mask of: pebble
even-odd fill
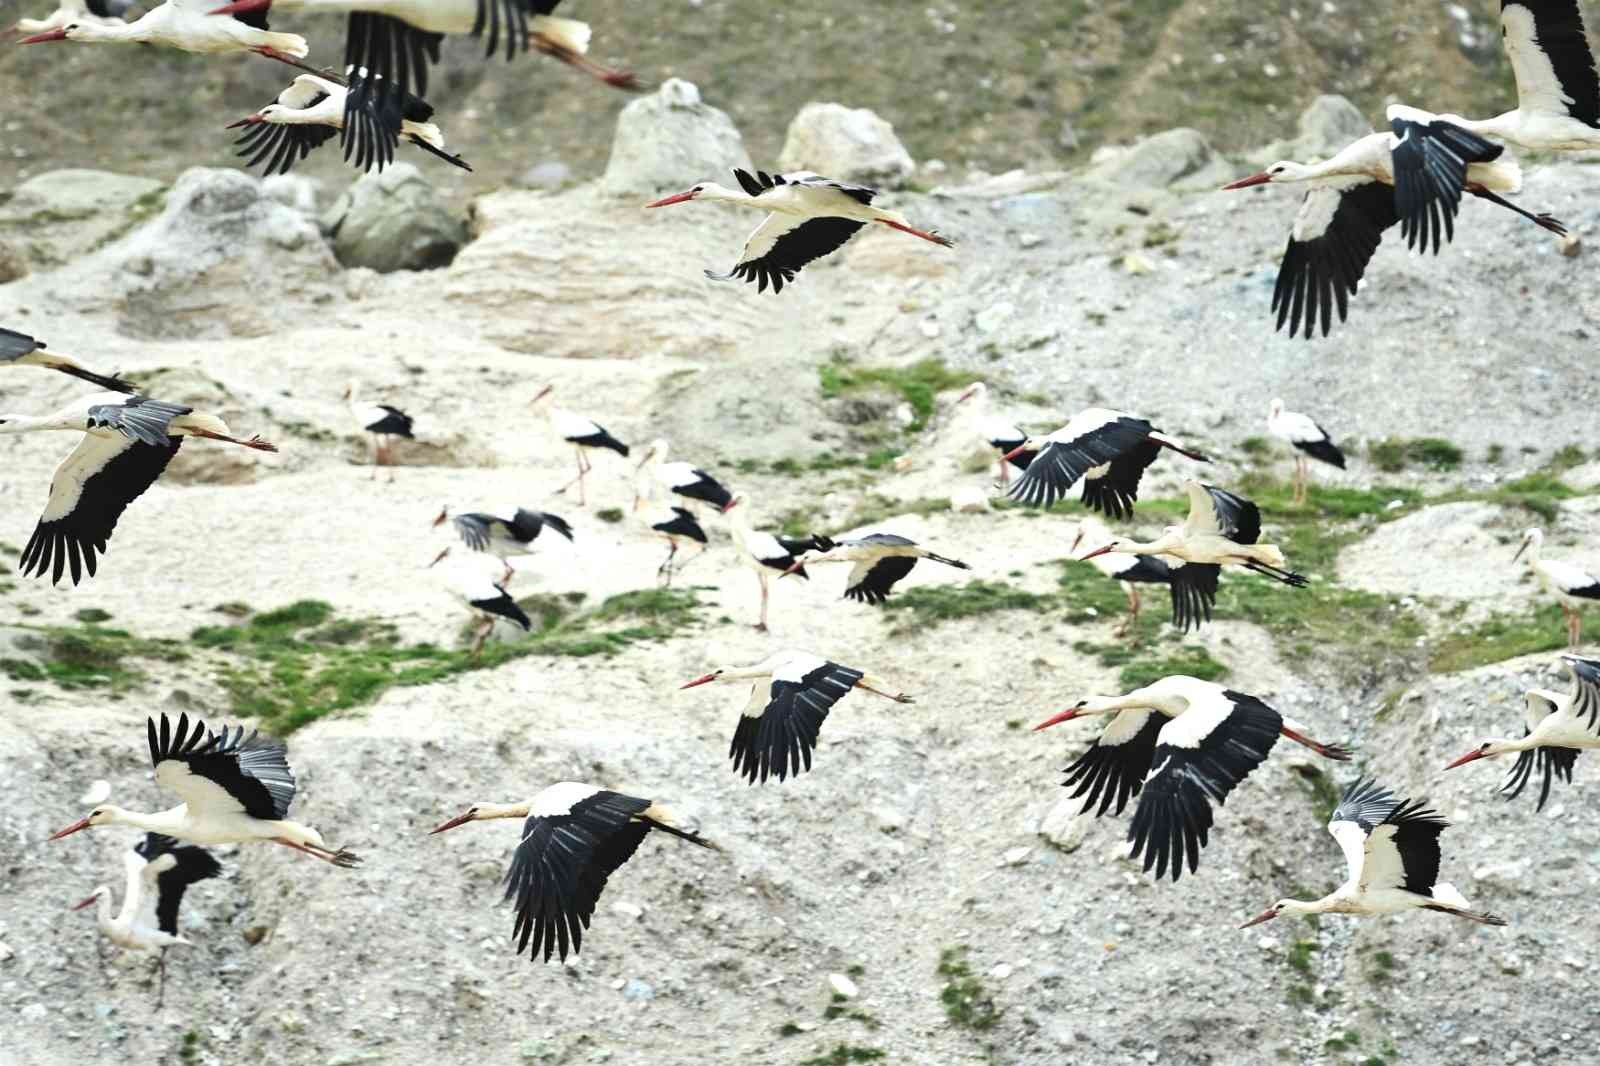
[[[1038,246],[1044,242],[1044,237],[1039,234],[1031,232],[1024,232],[1019,234],[1017,239],[1020,247],[1024,249],[1031,249]]]
[[[1038,834],[1060,850],[1070,853],[1082,845],[1092,819],[1089,815],[1080,813],[1078,802],[1068,797],[1063,797],[1055,803],[1042,819],[1038,828]]]
[[[1003,866],[1020,866],[1027,862],[1032,853],[1032,847],[1021,846],[1007,850],[1004,855]]]
[[[652,985],[642,980],[634,978],[627,981],[623,989],[623,997],[629,1001],[642,1002],[653,1000],[655,996],[655,991]]]
[[[611,908],[612,912],[621,916],[632,918],[636,920],[641,919],[645,913],[644,908],[632,903],[619,901],[613,904]]]
[[[990,972],[990,976],[998,980],[1004,980],[1010,977],[1014,971],[1012,965],[1005,963],[1000,963],[993,967]]]
[[[34,1022],[43,1021],[48,1015],[48,1010],[44,1005],[37,1003],[31,1003],[22,1007],[18,1013],[19,1018],[25,1022]]]
[[[855,999],[859,994],[859,988],[851,978],[842,973],[829,973],[828,978],[828,983],[834,994],[849,999]]]
[[[0,962],[8,961],[14,957],[15,953],[13,949],[6,942],[0,942]]]

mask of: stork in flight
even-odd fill
[[[1463,193],[1470,193],[1504,207],[1563,237],[1568,232],[1561,222],[1545,214],[1536,215],[1511,203],[1499,194],[1521,189],[1522,169],[1500,146],[1413,108],[1390,107],[1391,133],[1374,133],[1355,141],[1330,159],[1313,165],[1281,160],[1262,171],[1224,186],[1224,192],[1267,184],[1302,183],[1310,185],[1294,222],[1278,275],[1271,305],[1280,330],[1287,321],[1290,334],[1313,338],[1319,321],[1323,337],[1330,333],[1334,311],[1343,322],[1352,298],[1385,232],[1399,221],[1409,246],[1438,251],[1443,241],[1453,237],[1454,221]]]
[[[1182,562],[1172,563],[1158,556],[1138,556],[1113,552],[1095,555],[1087,560],[1100,574],[1119,582],[1129,602],[1129,614],[1115,631],[1115,636],[1124,636],[1135,629],[1141,604],[1138,589],[1139,584],[1167,585],[1172,595],[1173,625],[1186,631],[1190,626],[1187,614],[1190,599],[1179,596],[1178,590],[1185,586],[1174,586],[1172,579],[1173,570],[1183,566]],[[1103,543],[1113,538],[1111,532],[1104,524],[1090,516],[1081,520],[1068,554],[1075,559],[1083,543]]]
[[[543,961],[578,953],[600,896],[610,877],[630,858],[653,829],[706,849],[721,851],[721,847],[691,830],[680,827],[671,811],[658,802],[567,780],[547,787],[527,802],[508,804],[481,802],[430,831],[434,835],[474,821],[508,818],[525,819],[506,879],[505,900],[516,908],[512,936],[517,954],[527,951],[532,962],[543,952]]]
[[[1524,735],[1519,739],[1490,739],[1444,767],[1447,771],[1478,760],[1514,753],[1518,756],[1499,792],[1509,800],[1519,795],[1536,771],[1543,779],[1536,810],[1541,810],[1549,795],[1553,779],[1558,777],[1570,783],[1577,756],[1585,749],[1600,749],[1600,660],[1565,655],[1560,658],[1572,682],[1566,694],[1548,689],[1532,689],[1525,691]]]
[[[97,43],[157,44],[193,53],[212,54],[248,51],[295,65],[309,53],[306,40],[295,34],[270,32],[264,10],[241,14],[245,17],[214,17],[207,12],[215,0],[166,0],[133,22],[79,21],[22,39],[22,45],[62,41]]]
[[[171,946],[192,944],[178,933],[177,919],[181,902],[189,885],[220,875],[221,867],[205,848],[191,845],[179,846],[175,838],[150,831],[136,846],[124,852],[125,886],[121,908],[113,914],[111,888],[107,885],[98,885],[90,896],[72,907],[77,911],[98,903],[96,917],[100,934],[124,949],[156,952],[159,977],[157,1007],[164,1000],[165,952]]]
[[[1188,480],[1183,483],[1191,505],[1183,526],[1169,526],[1156,541],[1144,543],[1118,538],[1083,557],[1085,561],[1110,552],[1144,556],[1169,555],[1187,564],[1168,573],[1174,599],[1174,624],[1186,630],[1211,619],[1222,565],[1237,565],[1295,588],[1307,587],[1307,578],[1284,569],[1287,561],[1277,545],[1259,543],[1262,523],[1259,508],[1251,501],[1222,489]]]
[[[1307,456],[1342,470],[1346,465],[1346,457],[1327,431],[1310,417],[1299,412],[1286,410],[1282,399],[1274,398],[1270,403],[1267,424],[1268,432],[1296,449],[1296,465],[1293,486],[1293,503],[1303,504],[1307,497]]]
[[[1600,579],[1582,567],[1560,560],[1545,559],[1542,554],[1544,535],[1540,528],[1530,528],[1524,532],[1521,544],[1513,558],[1513,563],[1526,556],[1528,568],[1532,570],[1539,582],[1557,601],[1565,617],[1569,648],[1577,649],[1581,642],[1582,608],[1600,600]]]
[[[515,572],[509,561],[509,557],[531,555],[537,539],[546,527],[573,542],[573,532],[569,523],[559,516],[550,513],[518,508],[511,519],[478,512],[459,514],[452,519],[446,506],[432,522],[434,529],[449,521],[463,543],[472,551],[488,554],[499,560],[505,569],[499,584],[509,583]],[[447,547],[438,554],[430,565],[435,565],[447,557],[451,549]]]
[[[854,564],[846,579],[844,598],[872,605],[884,605],[895,585],[912,571],[920,558],[962,570],[972,570],[968,563],[937,554],[900,535],[889,533],[870,533],[857,538],[835,539],[824,536],[812,536],[810,547],[785,571],[785,575],[802,572],[805,565],[848,562]]]
[[[247,169],[265,161],[264,174],[283,174],[339,132],[346,159],[363,171],[380,170],[393,162],[395,148],[402,139],[460,169],[471,171],[471,167],[459,157],[445,152],[443,133],[433,120],[434,108],[415,94],[363,93],[360,108],[347,107],[348,88],[344,78],[302,73],[268,105],[226,127],[244,129],[235,143]]]
[[[127,12],[135,6],[134,0],[59,0],[57,8],[42,19],[20,18],[13,27],[0,33],[0,44],[15,36],[36,34],[61,28],[76,23],[101,23],[114,25],[123,23]]]
[[[1071,798],[1087,795],[1083,812],[1098,804],[1097,816],[1104,815],[1114,802],[1117,815],[1134,795],[1140,797],[1129,832],[1134,857],[1144,853],[1144,869],[1161,879],[1170,863],[1172,880],[1180,878],[1186,856],[1191,873],[1195,872],[1213,820],[1210,801],[1222,804],[1234,788],[1265,759],[1281,734],[1331,760],[1349,760],[1350,751],[1307,738],[1304,726],[1285,718],[1258,698],[1188,676],[1172,675],[1118,697],[1089,697],[1034,727],[1036,731],[1089,715],[1116,715],[1091,747],[1067,771],[1064,787],[1078,786]]]
[[[1347,860],[1348,878],[1336,891],[1314,902],[1283,898],[1240,927],[1245,928],[1285,915],[1302,916],[1333,912],[1364,916],[1393,914],[1419,908],[1446,913],[1481,924],[1504,927],[1506,920],[1495,915],[1474,910],[1454,887],[1438,879],[1441,862],[1440,835],[1449,824],[1422,801],[1399,799],[1373,781],[1358,780],[1347,788],[1327,827],[1341,847]]]
[[[251,732],[247,737],[242,726],[213,733],[197,718],[192,725],[184,712],[174,727],[164,712],[158,726],[154,718],[147,718],[147,737],[156,783],[177,795],[182,802],[169,810],[144,814],[108,804],[99,805],[86,817],[51,835],[53,841],[92,827],[118,823],[200,844],[272,842],[307,854],[342,868],[352,868],[362,860],[349,850],[329,847],[315,828],[286,819],[296,791],[295,777],[287,762],[285,745]]]
[[[556,492],[563,495],[574,483],[578,486],[580,506],[586,506],[585,477],[593,469],[586,454],[588,450],[597,448],[614,451],[625,459],[630,455],[630,447],[613,436],[602,426],[588,418],[554,407],[551,400],[555,386],[547,384],[533,400],[534,410],[543,412],[556,436],[574,448],[577,461],[577,476]],[[661,458],[665,457],[664,443]]]
[[[1121,520],[1131,517],[1143,473],[1166,448],[1200,462],[1210,462],[1208,458],[1154,428],[1148,420],[1112,409],[1090,408],[1075,415],[1065,426],[1043,437],[1029,437],[1004,457],[1007,462],[1024,452],[1038,453],[1008,491],[1009,498],[1030,506],[1051,506],[1065,497],[1074,484],[1081,482],[1082,502],[1088,508]]]
[[[855,688],[904,704],[914,703],[912,696],[893,691],[889,683],[857,670],[802,651],[784,649],[749,667],[722,667],[683,684],[681,690],[716,682],[753,681],[729,750],[735,772],[747,778],[752,785],[773,775],[780,781],[809,770],[821,727],[833,706]]]
[[[0,415],[0,434],[39,431],[73,431],[84,435],[53,475],[47,503],[21,557],[20,570],[24,575],[51,573],[52,583],[58,583],[68,569],[74,585],[97,572],[97,553],[102,553],[124,510],[160,477],[187,437],[197,437],[239,445],[256,451],[277,452],[276,446],[255,436],[245,441],[232,436],[221,418],[136,394],[100,393],[83,398],[48,416]]]
[[[735,167],[734,174],[742,189],[734,190],[713,182],[701,182],[684,192],[649,203],[646,208],[657,208],[696,200],[725,202],[769,212],[747,239],[737,264],[725,275],[706,269],[706,277],[719,281],[741,279],[757,284],[760,293],[770,284],[777,294],[806,264],[835,252],[867,224],[881,224],[948,248],[955,242],[937,233],[912,227],[904,215],[872,206],[878,190],[834,180],[809,172],[773,176],[759,170],[753,175]]]
[[[118,378],[89,371],[76,360],[58,352],[48,351],[44,342],[17,331],[0,328],[0,366],[35,366],[55,370],[88,382],[108,391],[132,394],[134,386]]]

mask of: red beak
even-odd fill
[[[553,385],[545,385],[535,397],[533,402],[537,403],[547,395],[553,391]]]
[[[1266,172],[1261,172],[1223,186],[1221,191],[1232,191],[1269,183],[1272,177]]]
[[[736,497],[721,509],[721,513],[725,514],[730,511],[740,503],[741,499]]]
[[[67,40],[67,34],[65,29],[56,29],[47,32],[27,37],[18,42],[23,45]]]
[[[1444,768],[1446,770],[1453,769],[1485,757],[1485,753],[1480,749],[1474,749],[1474,750],[1453,761]]]
[[[1079,716],[1080,712],[1078,708],[1072,708],[1061,712],[1034,727],[1034,731],[1040,731],[1054,725],[1074,719]]]
[[[48,840],[57,840],[90,827],[90,821],[87,817],[51,835]]]
[[[692,191],[677,194],[646,204],[645,208],[657,208],[689,201],[695,198],[696,193]]]
[[[74,905],[69,909],[74,911],[81,910],[95,903],[99,897],[93,895]]]
[[[1082,557],[1079,561],[1085,561],[1104,554],[1111,553],[1114,549],[1114,545],[1107,545],[1088,554]]]
[[[1012,450],[1001,457],[1001,462],[1009,461],[1018,455],[1027,450],[1027,445],[1023,444]]]
[[[228,15],[232,16],[269,9],[271,5],[271,0],[236,0],[210,12],[213,15]]]
[[[448,508],[443,508],[440,513],[432,523],[432,527],[436,527],[444,523],[448,517]]]
[[[233,129],[265,122],[265,119],[258,113],[246,117],[229,124],[224,128]]]
[[[459,826],[473,820],[471,814],[467,813],[448,820],[430,831],[429,835],[440,833]]]
[[[1279,912],[1274,906],[1269,908],[1250,920],[1242,924],[1239,928],[1242,929],[1274,919],[1278,916]]]
[[[687,689],[709,683],[717,679],[716,673],[709,673],[696,679],[690,681],[680,686],[680,690]]]

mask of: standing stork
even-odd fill
[[[602,426],[590,419],[553,407],[550,401],[555,386],[547,384],[533,400],[534,410],[543,412],[555,434],[574,448],[577,462],[577,476],[556,492],[561,495],[574,484],[578,485],[580,506],[586,506],[584,479],[592,468],[586,454],[587,449],[599,448],[613,451],[626,459],[630,454],[629,446],[615,438]]]
[[[235,143],[248,169],[266,160],[264,174],[287,174],[293,165],[340,132],[346,159],[365,172],[392,164],[395,148],[401,138],[462,170],[472,171],[465,161],[444,151],[444,137],[438,125],[432,121],[434,110],[430,104],[413,94],[366,95],[360,110],[346,107],[347,87],[340,78],[302,73],[273,102],[226,127],[245,129]]]
[[[790,565],[785,574],[802,572],[804,566],[816,563],[854,563],[847,577],[844,598],[872,605],[881,605],[885,603],[894,585],[910,573],[920,558],[963,570],[972,570],[970,564],[937,554],[900,535],[889,533],[872,533],[856,538],[842,539],[814,536],[803,557]]]
[[[1172,579],[1174,565],[1157,556],[1141,556],[1113,552],[1095,555],[1087,561],[1102,575],[1119,582],[1129,602],[1129,614],[1115,631],[1115,636],[1124,636],[1135,629],[1141,604],[1138,589],[1139,584],[1168,585],[1172,596],[1174,625],[1187,630],[1186,614],[1189,600],[1180,597]],[[1104,524],[1091,517],[1085,517],[1080,522],[1068,554],[1075,559],[1086,537],[1093,544],[1111,539],[1112,534]]]
[[[753,175],[735,167],[734,174],[742,189],[734,190],[712,182],[699,183],[688,190],[644,205],[652,209],[695,200],[723,202],[765,210],[769,213],[747,239],[737,264],[725,275],[706,269],[706,277],[720,281],[740,279],[756,283],[760,293],[770,284],[777,294],[806,264],[835,252],[867,224],[881,224],[948,248],[954,243],[940,234],[912,227],[904,215],[872,206],[877,190],[830,179],[806,171],[777,176],[758,171]]]
[[[1565,655],[1560,657],[1571,680],[1570,691],[1563,693],[1547,689],[1532,689],[1525,691],[1524,736],[1519,739],[1491,739],[1444,767],[1447,771],[1480,759],[1514,753],[1518,756],[1499,791],[1509,800],[1519,796],[1534,772],[1542,774],[1542,785],[1536,810],[1542,810],[1556,776],[1570,783],[1576,759],[1583,749],[1600,749],[1600,660]]]
[[[1087,715],[1116,715],[1091,747],[1068,768],[1063,787],[1078,785],[1071,798],[1087,794],[1083,812],[1099,804],[1096,816],[1103,816],[1115,801],[1115,813],[1120,814],[1132,796],[1140,797],[1128,835],[1133,844],[1132,855],[1144,854],[1144,869],[1161,879],[1170,863],[1172,880],[1180,878],[1185,856],[1191,873],[1195,872],[1213,820],[1210,801],[1222,804],[1234,788],[1265,759],[1281,735],[1333,760],[1349,760],[1348,750],[1309,739],[1300,724],[1285,718],[1258,698],[1188,676],[1171,675],[1120,697],[1090,697],[1034,727],[1036,731]]]
[[[1529,151],[1569,151],[1600,150],[1600,81],[1593,53],[1588,44],[1580,0],[1502,0],[1502,43],[1513,71],[1518,97],[1518,108],[1486,120],[1472,120],[1448,113],[1440,119],[1484,137],[1497,139]]]
[[[1293,488],[1293,502],[1303,505],[1307,497],[1307,456],[1343,470],[1346,465],[1345,455],[1322,426],[1305,414],[1286,410],[1282,399],[1274,398],[1270,403],[1267,424],[1269,434],[1290,444],[1296,451],[1296,467]]]
[[[97,825],[122,824],[200,844],[271,842],[311,855],[342,868],[352,868],[362,860],[348,849],[329,847],[315,828],[285,818],[297,789],[284,744],[238,728],[210,733],[198,718],[191,727],[186,713],[181,714],[175,730],[164,712],[158,727],[154,718],[147,718],[147,739],[156,782],[183,800],[178,806],[157,813],[142,813],[107,804],[98,805],[88,816],[51,835],[53,841]]]
[[[1169,526],[1156,541],[1144,543],[1119,538],[1083,557],[1085,561],[1112,552],[1144,556],[1168,555],[1187,564],[1169,571],[1169,581],[1173,589],[1174,625],[1186,631],[1210,620],[1222,565],[1237,565],[1295,588],[1305,588],[1308,579],[1285,569],[1286,559],[1277,545],[1259,543],[1261,524],[1259,509],[1253,502],[1222,489],[1186,479],[1184,486],[1191,505],[1183,526]]]
[[[135,390],[131,384],[118,378],[91,372],[71,357],[47,350],[44,342],[16,331],[0,328],[0,366],[37,366],[61,372],[114,392],[131,393]]]
[[[643,484],[636,484],[635,511],[654,495],[654,489],[658,487],[690,501],[707,503],[725,513],[733,506],[733,496],[721,483],[701,469],[683,461],[667,462],[669,446],[665,439],[656,439],[650,443],[636,468],[636,473]]]
[[[296,66],[309,53],[305,39],[295,34],[270,32],[264,10],[237,17],[213,17],[207,12],[213,0],[166,0],[131,23],[101,20],[76,22],[22,39],[21,44],[57,42],[156,44],[198,54],[220,54],[232,52],[252,52]]]
[[[197,437],[234,444],[259,451],[277,452],[276,446],[255,436],[245,441],[232,436],[223,420],[184,406],[135,395],[98,392],[45,417],[0,415],[0,434],[39,431],[73,431],[84,436],[54,472],[46,505],[21,556],[20,569],[25,576],[51,574],[52,583],[58,583],[69,568],[73,585],[80,583],[84,570],[91,577],[96,574],[98,552],[102,554],[124,510],[160,477],[187,437]]]
[[[393,438],[400,437],[414,439],[414,419],[399,408],[386,404],[375,404],[364,401],[359,395],[356,382],[351,381],[342,396],[352,416],[365,432],[370,434],[373,445],[373,478],[376,479],[378,467],[394,464],[391,451]]]
[[[98,903],[96,917],[100,934],[124,949],[156,952],[159,978],[157,1007],[164,1001],[165,953],[170,946],[192,944],[179,934],[177,923],[178,910],[188,885],[220,875],[221,866],[203,847],[179,845],[175,838],[150,831],[139,844],[124,853],[125,886],[121,909],[113,913],[110,886],[101,885],[71,909],[80,910]]]
[[[1223,187],[1224,192],[1268,184],[1303,183],[1310,185],[1296,216],[1275,285],[1271,309],[1277,315],[1276,330],[1289,323],[1289,335],[1312,339],[1319,321],[1324,338],[1330,333],[1335,309],[1341,322],[1347,318],[1348,305],[1386,230],[1400,222],[1409,247],[1432,245],[1436,254],[1443,240],[1453,237],[1454,221],[1463,191],[1492,201],[1563,237],[1567,231],[1557,219],[1524,211],[1498,194],[1518,192],[1523,177],[1520,166],[1487,140],[1413,109],[1390,108],[1391,133],[1370,133],[1326,161],[1311,165],[1286,160]]]
[[[1327,827],[1338,842],[1347,860],[1348,878],[1336,891],[1314,902],[1283,898],[1240,927],[1245,928],[1286,915],[1310,915],[1333,912],[1362,916],[1393,914],[1419,908],[1446,913],[1484,925],[1505,926],[1506,920],[1492,914],[1475,911],[1454,887],[1438,879],[1441,862],[1440,835],[1449,824],[1422,801],[1399,799],[1373,781],[1357,780],[1347,788]]]
[[[444,567],[440,573],[447,591],[456,599],[481,617],[481,623],[474,637],[468,656],[476,659],[498,619],[504,619],[518,626],[525,632],[531,631],[532,621],[502,583],[495,582],[489,574],[471,560],[464,560],[458,563]],[[430,566],[437,564],[448,553],[442,553]]]
[[[531,556],[535,542],[545,527],[573,542],[573,532],[569,523],[559,516],[550,513],[518,508],[511,519],[476,512],[457,515],[452,519],[446,506],[432,522],[435,529],[449,520],[460,539],[470,550],[490,555],[498,559],[505,568],[499,584],[509,583],[515,572],[509,561],[510,556]],[[435,565],[448,556],[451,548],[447,547],[438,554],[430,565]]]
[[[708,544],[708,536],[692,512],[683,507],[671,506],[670,517],[654,514],[646,516],[645,520],[652,532],[669,542],[669,554],[657,570],[658,580],[664,576],[665,582],[669,587],[677,571],[704,552]],[[676,561],[683,540],[700,545],[699,551],[680,562]]]
[[[0,44],[16,35],[36,34],[61,28],[76,23],[122,24],[127,12],[135,5],[133,0],[59,0],[57,8],[42,19],[20,18],[12,28],[0,33]]]
[[[769,581],[774,573],[782,577],[792,572],[809,581],[801,557],[808,549],[832,542],[814,535],[801,538],[790,538],[752,529],[745,516],[750,507],[744,497],[736,497],[729,502],[731,535],[742,562],[756,574],[760,585],[761,601],[759,621],[755,626],[758,631],[767,632]],[[732,510],[742,503],[746,504],[743,510]]]
[[[992,412],[990,408],[990,392],[986,383],[980,381],[972,384],[959,395],[957,405],[970,403],[975,410],[974,425],[977,437],[988,447],[997,451],[999,485],[1004,488],[1009,486],[1012,468],[1016,469],[1019,475],[1028,468],[1034,453],[1022,449],[1028,435],[1011,420]]]
[[[1065,426],[1044,437],[1030,437],[1003,457],[1007,462],[1027,451],[1038,453],[1007,493],[1014,500],[1031,506],[1051,506],[1063,498],[1075,483],[1082,482],[1082,502],[1088,508],[1122,520],[1131,517],[1143,474],[1165,447],[1202,463],[1211,460],[1155,429],[1149,421],[1117,410],[1091,407],[1074,416]]]
[[[1538,580],[1559,603],[1566,621],[1569,648],[1575,649],[1581,645],[1581,608],[1600,599],[1600,580],[1583,568],[1567,562],[1542,558],[1544,535],[1540,528],[1530,528],[1524,532],[1521,544],[1513,559],[1513,563],[1526,554],[1527,565],[1534,573]]]
[[[438,834],[469,822],[506,818],[525,818],[506,879],[505,901],[513,901],[516,913],[511,937],[519,955],[526,949],[532,962],[542,952],[546,963],[556,954],[561,961],[578,952],[600,896],[612,874],[631,858],[650,831],[660,831],[706,849],[721,851],[720,846],[679,825],[672,812],[658,802],[575,782],[559,782],[544,789],[531,800],[515,804],[476,803],[462,814],[437,826],[430,834]]]
[[[834,705],[855,688],[904,704],[914,703],[912,696],[892,691],[888,683],[857,670],[802,651],[784,649],[749,667],[722,667],[683,684],[681,690],[719,681],[753,681],[751,689],[729,749],[734,769],[753,785],[774,776],[781,782],[789,775],[809,771],[821,726]]]

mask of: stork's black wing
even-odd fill
[[[746,777],[751,784],[776,776],[779,781],[811,769],[811,759],[822,725],[832,707],[864,677],[862,672],[831,662],[823,662],[800,675],[789,678],[781,671],[772,678],[769,697],[759,716],[742,715],[729,749],[735,771]]]
[[[1159,734],[1167,719],[1160,713],[1143,709],[1120,711],[1086,752],[1068,767],[1063,787],[1078,786],[1070,798],[1087,795],[1082,810],[1085,814],[1099,801],[1096,817],[1103,816],[1115,801],[1114,813],[1120,814],[1131,797],[1138,795],[1151,768]]]
[[[796,225],[794,217],[773,213],[764,220],[747,241],[739,263],[724,275],[707,269],[706,276],[714,280],[741,279],[756,283],[760,293],[770,284],[776,294],[806,265],[837,250],[861,229],[866,223],[850,219],[833,217],[812,218]]]
[[[235,142],[239,150],[236,155],[246,159],[245,166],[251,168],[265,161],[264,174],[286,174],[298,162],[308,156],[310,152],[335,136],[337,131],[331,126],[306,124],[259,122],[247,126]]]
[[[1495,160],[1505,149],[1456,125],[1440,120],[1423,122],[1397,116],[1390,124],[1397,141],[1392,151],[1394,175],[1394,200],[1408,248],[1420,247],[1426,253],[1431,242],[1435,255],[1443,243],[1453,239],[1453,224],[1466,186],[1468,166]]]
[[[1298,213],[1279,271],[1271,304],[1280,330],[1288,322],[1290,336],[1300,333],[1311,340],[1320,321],[1322,336],[1329,334],[1335,309],[1341,322],[1347,318],[1348,299],[1355,294],[1368,263],[1379,246],[1384,232],[1399,221],[1393,191],[1386,185],[1370,180],[1344,188],[1322,187],[1309,190]]]
[[[178,936],[177,916],[185,891],[190,884],[218,876],[221,872],[220,864],[205,848],[191,845],[181,846],[175,838],[155,833],[147,833],[146,837],[133,849],[149,863],[164,855],[170,854],[174,860],[173,866],[156,874],[157,899],[155,910],[159,930],[173,936]]]
[[[206,734],[204,723],[196,718],[191,729],[186,713],[181,714],[175,730],[164,712],[158,729],[155,719],[147,719],[148,741],[158,783],[173,790],[192,807],[219,805],[215,789],[221,789],[247,816],[268,821],[285,819],[295,792],[295,777],[287,763],[285,745],[253,732],[246,735],[242,726]]]
[[[1187,563],[1182,566],[1169,568],[1169,579],[1172,608],[1172,624],[1186,633],[1211,620],[1218,589],[1221,567],[1216,564]]]

